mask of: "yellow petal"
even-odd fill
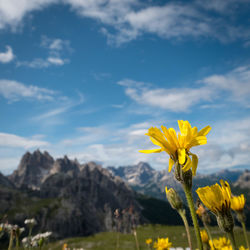
[[[196,174],[196,172],[198,164],[198,159],[197,155],[193,154],[192,155],[192,173],[194,177]]]
[[[190,158],[187,154],[187,160],[185,164],[182,169],[184,172],[185,172],[191,168],[192,167],[192,163]]]
[[[178,149],[178,160],[181,165],[183,165],[185,163],[186,157],[186,152],[184,148],[180,149]]]
[[[210,132],[211,128],[210,126],[206,126],[206,127],[202,129],[198,132],[198,136],[205,136]]]
[[[163,149],[159,148],[161,149],[144,150],[139,150],[140,153],[144,153],[148,154],[153,153],[159,153],[163,151]]]
[[[174,162],[170,157],[169,159],[169,166],[168,171],[171,172],[171,170],[174,164]]]

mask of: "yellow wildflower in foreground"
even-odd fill
[[[242,211],[244,209],[245,203],[246,202],[245,198],[243,194],[239,195],[241,196],[233,196],[231,199],[231,206],[232,210],[237,211]]]
[[[146,133],[150,138],[153,143],[161,148],[157,149],[147,150],[141,150],[138,152],[145,153],[158,153],[164,151],[170,156],[169,163],[169,172],[170,172],[175,162],[179,162],[179,164],[183,165],[183,171],[186,171],[192,168],[193,175],[195,175],[198,162],[198,157],[190,152],[190,148],[196,146],[206,144],[207,140],[206,136],[212,128],[207,126],[198,132],[197,126],[192,128],[188,121],[178,120],[178,124],[180,129],[180,133],[176,134],[176,131],[172,128],[167,129],[165,126],[161,126],[162,132],[159,128],[153,127],[149,128],[148,133]],[[192,160],[191,162],[190,156],[192,156]]]
[[[149,239],[145,239],[147,240],[145,241],[147,245],[150,245],[152,243],[152,239],[151,238],[147,238]]]
[[[232,250],[232,246],[231,245],[230,240],[225,237],[220,237],[217,239],[213,239],[213,241],[210,240],[209,243],[212,250]]]
[[[229,185],[228,182],[222,180],[220,181],[221,185],[220,187],[220,185],[216,183],[215,185],[203,187],[204,188],[198,188],[196,191],[200,199],[207,208],[211,211],[216,214],[218,214],[218,212],[222,212],[226,210],[230,209],[231,201],[231,190]]]
[[[207,230],[202,230],[200,231],[202,242],[204,243],[208,243],[209,240],[208,235],[206,231]]]
[[[239,250],[248,250],[250,249],[243,247],[245,246],[241,246],[240,245]]]
[[[167,238],[158,238],[157,242],[154,242],[154,248],[156,248],[158,250],[169,250],[169,249],[172,245],[172,243],[168,241],[170,240]]]

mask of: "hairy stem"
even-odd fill
[[[248,238],[247,235],[246,227],[244,222],[241,222],[242,226],[245,239],[248,249],[250,249],[249,244]]]
[[[233,250],[237,250],[236,245],[235,239],[234,235],[233,230],[232,231],[227,233],[228,237],[230,240]]]
[[[179,209],[178,212],[180,215],[183,221],[186,231],[188,240],[189,248],[192,250],[192,245],[190,232],[188,222],[185,214],[185,210]]]
[[[196,238],[197,240],[198,248],[201,250],[203,250],[202,240],[201,239],[199,226],[197,218],[195,209],[192,195],[191,190],[185,183],[183,183],[183,187],[186,197],[189,208],[191,215],[195,231]]]

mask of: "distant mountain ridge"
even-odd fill
[[[139,162],[138,164],[127,166],[121,166],[117,168],[113,167],[106,167],[112,174],[120,177],[138,192],[151,196],[163,199],[166,197],[164,192],[165,186],[173,188],[177,191],[182,195],[184,195],[183,190],[179,182],[175,180],[173,172],[169,173],[166,169],[158,171],[154,169],[147,163],[143,162]],[[198,174],[194,177],[193,182],[193,190],[197,189],[196,188],[208,185],[213,185],[221,179],[226,180],[232,183],[236,182],[243,173],[243,171],[239,170],[235,170],[231,171],[227,170],[223,170],[217,173],[205,175]],[[249,184],[246,185],[250,188]]]

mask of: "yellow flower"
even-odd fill
[[[241,196],[233,196],[231,199],[231,206],[232,210],[237,211],[242,211],[244,209],[245,203],[246,202],[245,198],[243,194],[239,195]]]
[[[243,247],[245,246],[241,246],[240,245],[239,250],[248,250],[248,248]]]
[[[180,129],[180,133],[176,134],[176,131],[172,128],[167,129],[165,126],[161,126],[162,132],[159,128],[153,127],[149,128],[148,133],[146,133],[150,138],[154,145],[155,144],[161,148],[149,150],[141,150],[138,152],[145,153],[158,153],[164,151],[170,156],[169,163],[169,172],[170,172],[175,162],[179,162],[179,164],[183,165],[183,171],[186,171],[192,168],[193,175],[197,174],[196,173],[196,169],[198,164],[198,157],[190,152],[190,148],[196,146],[206,144],[207,140],[206,136],[212,128],[209,126],[207,126],[198,132],[197,126],[192,128],[188,121],[178,120],[178,124]],[[191,161],[190,156],[193,156]]]
[[[156,248],[158,250],[169,250],[169,249],[172,245],[172,243],[168,241],[170,240],[167,238],[158,238],[157,242],[154,242],[154,248]]]
[[[209,242],[211,250],[232,250],[232,246],[231,245],[230,240],[225,237],[220,237],[217,239],[213,239],[213,241],[210,240]]]
[[[227,181],[220,180],[221,186],[220,185],[216,183],[215,185],[203,187],[204,188],[198,188],[196,191],[200,199],[207,208],[211,211],[216,214],[218,214],[218,212],[222,212],[226,210],[230,209],[231,199],[231,190],[229,185]]]
[[[202,230],[200,231],[202,242],[204,243],[208,243],[209,240],[208,235],[206,231],[207,230]]]
[[[147,245],[150,245],[152,243],[152,239],[151,238],[147,238],[149,239],[145,239],[147,240],[145,241]]]
[[[67,243],[64,243],[63,248],[62,246],[62,250],[67,250],[67,245],[68,247]]]

